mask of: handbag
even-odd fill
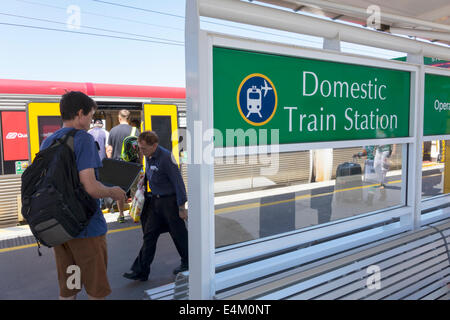
[[[145,200],[145,184],[144,182],[145,178],[145,174],[141,171],[139,179],[137,186],[137,189],[133,198],[129,214],[135,223],[139,222]]]
[[[373,183],[377,183],[379,179],[378,180],[378,176],[374,167],[374,160],[365,160],[364,171],[364,181],[366,182]]]

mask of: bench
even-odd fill
[[[307,261],[308,252],[322,250],[343,239],[337,239],[303,248],[294,251],[233,267],[229,269],[225,268],[216,272],[216,292],[215,299],[247,300],[264,299],[276,300],[281,299],[353,299],[415,299],[450,299],[450,254],[448,250],[450,242],[450,219],[447,219],[427,225],[416,231],[408,231],[355,248],[332,254],[316,260]],[[188,299],[188,288],[189,272],[184,272],[177,276],[175,283],[146,291],[147,299]],[[260,272],[250,271],[266,269],[265,273],[262,277]],[[258,274],[257,278],[252,278],[250,274]],[[246,277],[244,281],[242,275]]]

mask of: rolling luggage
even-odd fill
[[[341,164],[337,168],[336,173],[335,196],[337,201],[350,202],[362,201],[362,171],[361,167],[358,163],[350,162],[346,162]]]

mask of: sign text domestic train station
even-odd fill
[[[252,130],[279,130],[278,144],[326,141],[404,137],[409,136],[410,90],[410,73],[405,71],[294,57],[224,48],[214,46],[213,53],[214,126],[217,132],[215,142],[215,147],[228,146],[249,145],[256,144],[248,139],[230,138],[237,132],[248,132]],[[270,138],[261,144],[271,143]]]

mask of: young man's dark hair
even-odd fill
[[[84,115],[88,115],[92,109],[97,110],[97,105],[95,101],[84,93],[77,91],[72,91],[65,93],[62,97],[60,101],[60,109],[61,117],[63,121],[72,120],[74,119],[80,109],[82,110]]]

